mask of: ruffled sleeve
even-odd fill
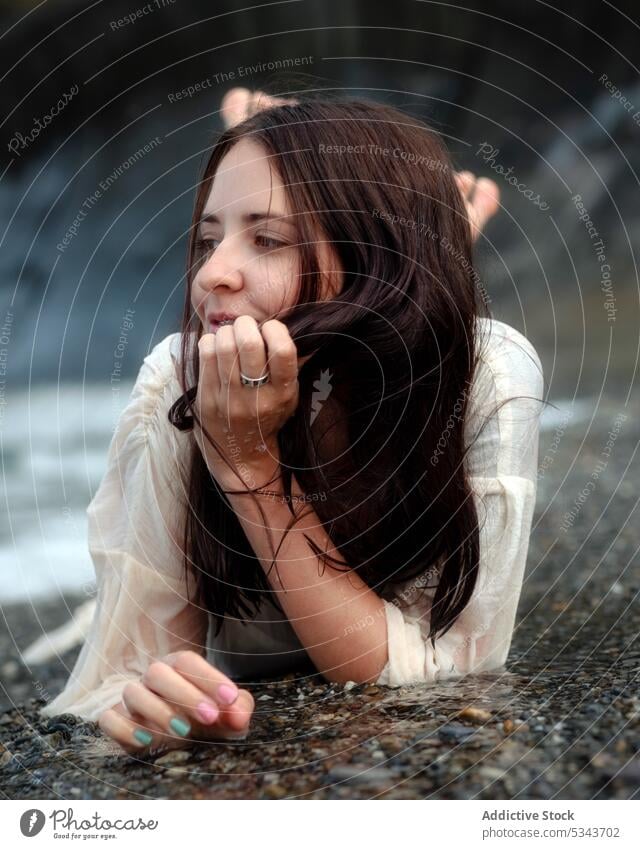
[[[188,602],[184,573],[182,547],[182,523],[186,506],[186,461],[189,435],[175,430],[167,419],[168,409],[181,392],[172,360],[181,334],[173,334],[158,344],[144,360],[128,404],[122,412],[109,447],[106,472],[88,508],[88,543],[97,579],[96,609],[90,631],[63,691],[41,711],[45,717],[68,712],[94,722],[104,710],[119,703],[125,682],[140,677],[152,661],[179,649],[191,649],[205,654],[207,614]]]
[[[539,425],[544,385],[541,363],[534,347],[522,334],[503,322],[483,319],[480,323],[481,354],[470,401],[466,437],[473,445],[468,454],[468,471],[480,528],[480,563],[477,583],[470,601],[449,631],[435,641],[435,650],[429,638],[429,605],[435,591],[429,587],[414,604],[410,601],[412,588],[407,586],[391,601],[384,600],[389,658],[376,683],[394,686],[456,678],[472,672],[494,670],[504,665],[510,647],[523,580],[536,495]]]

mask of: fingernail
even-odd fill
[[[238,695],[238,689],[229,685],[223,684],[218,689],[216,698],[224,704],[232,704],[236,699]]]
[[[152,741],[152,735],[148,732],[141,729],[136,729],[133,735],[135,739],[143,745],[149,745]]]
[[[182,737],[186,737],[189,733],[191,729],[189,724],[185,721],[175,716],[170,722],[170,728],[177,734]]]
[[[219,714],[217,707],[207,702],[202,702],[196,707],[196,712],[204,723],[207,724],[211,723],[216,720]]]

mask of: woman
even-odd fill
[[[539,413],[543,384],[539,359],[530,342],[507,324],[489,319],[471,254],[472,239],[498,203],[492,183],[483,185],[486,204],[473,203],[471,175],[455,175],[441,141],[422,123],[389,106],[358,100],[263,101],[258,109],[248,108],[248,92],[234,93],[251,115],[227,129],[214,146],[197,191],[191,233],[182,331],[166,338],[146,357],[109,449],[108,469],[88,509],[90,549],[99,581],[95,617],[65,690],[42,711],[47,716],[68,711],[94,721],[126,751],[247,735],[254,704],[250,690],[237,687],[233,679],[308,668],[335,682],[372,681],[391,686],[433,681],[501,667],[508,654],[526,559],[535,495]]]

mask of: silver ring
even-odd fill
[[[245,375],[240,371],[240,379],[242,384],[250,387],[255,388],[261,386],[265,384],[270,381],[270,376],[269,372],[262,376],[258,378],[249,377]]]

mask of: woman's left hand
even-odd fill
[[[251,487],[264,485],[279,464],[277,436],[280,429],[296,410],[299,398],[297,349],[285,324],[275,319],[268,320],[259,328],[255,318],[241,314],[232,324],[219,327],[216,333],[204,333],[198,342],[200,372],[196,401],[196,411],[206,429],[242,480]],[[240,482],[197,425],[194,430],[200,449],[211,473],[220,483],[224,482],[235,489],[241,488]],[[268,369],[271,377],[267,383],[255,388],[241,384],[240,371],[248,377],[261,377]],[[264,476],[264,480],[254,481],[256,470]]]

